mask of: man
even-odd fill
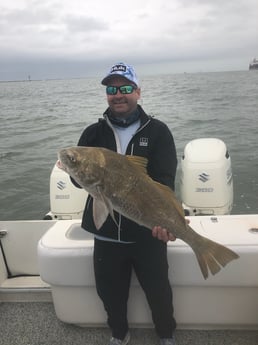
[[[173,315],[172,292],[168,278],[167,248],[166,241],[176,239],[158,224],[152,231],[137,224],[115,212],[116,225],[110,215],[99,231],[94,225],[92,208],[93,200],[89,195],[82,220],[82,227],[95,235],[94,252],[94,268],[97,292],[103,302],[108,317],[107,321],[112,333],[109,345],[127,345],[130,338],[127,319],[127,305],[132,269],[134,269],[140,284],[143,289],[150,307],[155,328],[160,340],[160,345],[175,345],[174,332],[177,325]],[[84,130],[78,143],[79,146],[87,146],[104,147],[123,154],[141,156],[148,158],[147,172],[153,179],[174,189],[174,184],[177,164],[176,151],[172,134],[164,123],[147,115],[138,104],[141,94],[138,80],[133,67],[123,63],[116,63],[110,70],[101,83],[106,86],[107,101],[109,106],[105,112],[104,117]]]

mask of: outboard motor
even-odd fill
[[[222,140],[214,138],[201,138],[189,142],[185,147],[183,156],[181,162],[181,166],[182,170],[180,182],[181,198],[186,214],[191,215],[220,215],[229,214],[233,206],[233,182],[231,164],[231,160],[225,144]]]
[[[81,219],[84,209],[88,193],[83,189],[78,188],[73,185],[70,179],[69,175],[55,165],[51,172],[50,179],[50,211],[45,215],[44,219],[55,219],[59,220],[70,219]]]

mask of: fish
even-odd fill
[[[151,230],[156,226],[160,226],[170,232],[177,238],[181,239],[191,247],[195,254],[204,279],[209,278],[209,273],[215,275],[232,260],[236,259],[240,256],[230,249],[197,233],[189,224],[186,220],[183,208],[172,189],[160,183],[153,180],[147,173],[147,168],[148,160],[144,157],[123,155],[108,149],[99,147],[88,147],[78,146],[61,149],[58,154],[57,166],[68,174],[83,188],[93,197],[93,218],[96,228],[100,229],[110,214],[114,221],[117,225],[114,215],[114,210],[129,219]]]

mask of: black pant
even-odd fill
[[[127,306],[132,268],[134,269],[140,284],[144,291],[152,313],[152,318],[157,333],[160,338],[171,338],[176,326],[176,322],[173,315],[172,292],[168,278],[167,247],[165,243],[155,238],[150,234],[144,234],[143,238],[135,243],[129,244],[117,243],[99,240],[95,239],[94,252],[94,266],[97,292],[104,304],[108,317],[108,324],[112,331],[112,336],[116,338],[123,339],[128,330],[127,311]]]

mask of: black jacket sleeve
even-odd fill
[[[150,158],[148,166],[148,171],[151,177],[155,180],[163,184],[168,186],[174,190],[175,188],[175,180],[177,165],[177,158],[176,149],[173,137],[167,125],[157,120],[156,119],[155,130],[155,135],[153,135],[154,140],[153,140],[151,148]]]

